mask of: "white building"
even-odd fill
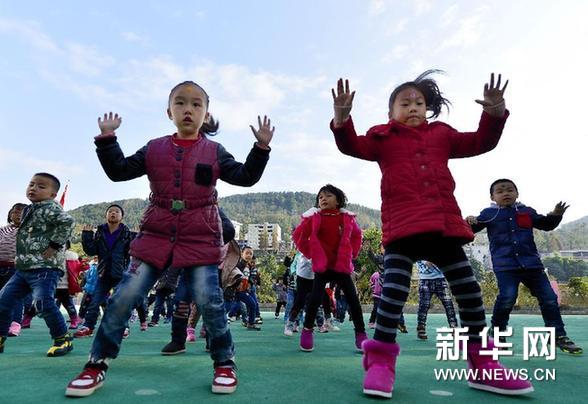
[[[231,221],[232,225],[233,224],[235,231],[235,238],[236,240],[240,240],[241,239],[240,235],[241,236],[242,223],[232,220]]]
[[[248,224],[246,238],[248,240],[249,246],[256,250],[261,249],[263,237],[267,239],[267,249],[275,249],[279,248],[279,243],[282,241],[281,228],[277,223],[266,223],[260,224]],[[274,243],[278,243],[275,246]]]

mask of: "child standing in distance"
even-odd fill
[[[23,211],[27,205],[22,203],[16,203],[11,208],[8,213],[7,219],[8,225],[0,228],[0,291],[15,273],[16,237],[21,220]],[[16,336],[20,335],[21,328],[23,317],[23,299],[19,299],[14,306],[13,311],[12,320],[8,332],[8,336]]]
[[[534,241],[533,228],[545,231],[551,231],[559,225],[568,206],[563,202],[559,202],[552,211],[546,215],[539,214],[532,208],[517,201],[518,189],[511,179],[499,179],[490,184],[490,197],[494,203],[488,208],[484,209],[478,217],[470,216],[466,218],[475,233],[486,228],[490,244],[491,257],[499,291],[493,310],[492,325],[502,331],[506,329],[510,314],[517,298],[519,284],[523,283],[538,300],[542,316],[546,327],[555,327],[556,345],[564,352],[577,355],[582,354],[583,350],[567,337],[559,307],[556,294],[552,288]]]
[[[310,353],[314,348],[313,328],[318,309],[325,293],[325,285],[329,282],[336,282],[346,295],[354,325],[356,346],[359,350],[363,341],[367,339],[361,306],[357,294],[351,275],[354,269],[352,259],[357,258],[361,245],[362,233],[355,219],[355,214],[344,209],[347,203],[347,199],[343,191],[328,183],[320,189],[316,198],[315,207],[310,209],[302,215],[302,221],[294,231],[292,238],[298,250],[312,261],[312,269],[315,274],[311,294],[307,304],[304,320],[304,327],[301,333],[300,342],[300,349]],[[293,319],[292,312],[289,319]]]
[[[392,92],[389,101],[388,123],[372,127],[365,136],[357,136],[350,113],[355,92],[350,91],[348,81],[338,80],[337,93],[332,89],[335,116],[331,126],[339,150],[345,154],[378,163],[382,172],[381,184],[383,237],[385,248],[385,274],[374,338],[364,344],[364,366],[367,372],[364,381],[364,394],[391,397],[395,378],[395,362],[400,350],[396,340],[397,323],[408,296],[413,262],[423,259],[433,262],[441,269],[449,283],[460,309],[461,326],[468,327],[468,366],[482,373],[486,369],[501,368],[500,363],[480,354],[482,347],[480,334],[486,325],[481,291],[461,245],[473,240],[472,230],[463,218],[453,193],[455,184],[448,166],[448,159],[475,156],[492,150],[497,144],[508,116],[503,97],[506,85],[502,88],[500,74],[495,85],[494,74],[484,88],[484,100],[478,101],[484,108],[477,132],[462,133],[441,122],[427,122],[427,111],[431,112],[430,118],[438,117],[443,106],[450,104],[443,96],[435,81],[427,76],[436,71],[429,70],[412,81],[403,83]],[[533,390],[530,383],[521,379],[501,380],[472,380],[468,381],[471,387],[506,394],[523,394]]]
[[[428,311],[430,307],[432,295],[436,295],[444,306],[448,322],[449,327],[454,328],[458,327],[454,306],[447,282],[442,272],[431,262],[421,260],[416,262],[419,275],[419,303],[417,319],[417,337],[422,340],[428,339],[426,332],[426,323]]]
[[[175,134],[154,139],[130,157],[124,157],[114,132],[122,123],[118,114],[105,114],[98,122],[101,132],[95,139],[98,157],[108,177],[114,181],[124,181],[148,175],[151,190],[150,203],[143,216],[139,233],[131,245],[130,254],[133,258],[110,302],[93,342],[89,360],[81,373],[67,385],[66,396],[88,396],[103,384],[109,361],[118,356],[125,325],[135,304],[143,299],[167,267],[183,268],[183,276],[192,299],[197,305],[211,339],[210,353],[214,364],[212,393],[233,393],[237,386],[233,342],[228,326],[218,274],[218,266],[222,257],[222,231],[217,202],[216,182],[220,179],[234,185],[251,186],[259,181],[269,158],[269,147],[274,131],[268,118],[258,118],[259,128],[250,127],[257,139],[244,164],[236,161],[219,143],[209,140],[207,136],[217,133],[219,125],[208,113],[209,97],[203,88],[190,80],[176,85],[169,94],[167,114],[178,130]]]
[[[62,356],[70,352],[73,348],[71,335],[67,333],[67,326],[63,317],[56,304],[54,297],[58,280],[66,270],[65,263],[64,247],[74,227],[74,219],[64,211],[60,204],[55,199],[61,183],[55,176],[47,173],[37,173],[31,179],[26,190],[26,196],[33,203],[24,210],[16,238],[16,272],[0,292],[0,354],[4,349],[4,344],[12,318],[13,308],[28,294],[32,292],[33,302],[37,310],[46,323],[54,340],[53,346],[46,353],[50,357]]]

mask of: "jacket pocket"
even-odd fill
[[[212,166],[209,164],[203,164],[199,163],[196,165],[195,178],[195,183],[199,185],[208,186],[212,185],[213,173]]]

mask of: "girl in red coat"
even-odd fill
[[[366,372],[363,389],[366,394],[391,398],[395,379],[395,362],[400,350],[396,340],[397,324],[408,296],[413,263],[418,260],[425,260],[435,263],[443,272],[458,303],[462,327],[468,327],[467,357],[469,367],[478,371],[499,369],[503,366],[491,357],[480,354],[482,340],[480,334],[486,325],[481,290],[461,245],[473,241],[473,233],[463,218],[453,194],[455,184],[448,167],[448,159],[469,157],[488,152],[497,145],[508,115],[503,97],[508,81],[501,89],[501,75],[496,82],[492,73],[490,83],[484,86],[484,99],[476,101],[484,107],[477,132],[462,133],[441,122],[427,122],[428,118],[437,118],[443,107],[450,103],[444,98],[435,81],[427,76],[436,71],[429,70],[412,81],[403,83],[392,92],[389,101],[388,123],[372,127],[365,136],[357,136],[350,115],[354,93],[350,91],[348,81],[338,80],[337,91],[332,90],[335,114],[331,126],[339,150],[345,154],[378,163],[382,172],[381,182],[383,238],[385,248],[383,289],[377,314],[374,338],[363,343],[364,356],[363,363]],[[510,395],[528,393],[534,389],[528,381],[513,378],[506,380],[468,380],[469,385],[474,388]],[[490,340],[488,349],[492,349],[494,344]]]
[[[312,260],[312,269],[315,274],[312,291],[306,309],[304,320],[304,326],[300,339],[300,349],[308,352],[314,350],[313,337],[313,328],[318,308],[322,302],[326,284],[330,282],[336,282],[343,290],[347,298],[355,329],[355,344],[360,351],[362,342],[367,339],[361,306],[357,294],[351,275],[353,271],[352,259],[357,258],[361,245],[362,233],[355,219],[355,214],[344,209],[348,200],[343,191],[328,183],[320,189],[316,198],[315,207],[302,214],[302,221],[294,231],[293,240],[298,250],[306,257]]]
[[[167,114],[177,129],[176,133],[151,140],[148,144],[131,156],[125,157],[121,150],[114,132],[121,125],[121,118],[116,114],[105,114],[98,122],[101,134],[95,138],[99,160],[108,177],[114,181],[123,181],[147,175],[150,183],[150,203],[144,213],[139,232],[130,247],[131,263],[111,298],[92,345],[90,358],[83,371],[67,385],[66,396],[88,396],[103,384],[109,362],[118,356],[126,320],[130,317],[132,308],[143,299],[167,267],[182,268],[185,285],[203,318],[210,340],[210,352],[214,365],[212,393],[233,393],[237,386],[233,343],[227,321],[218,273],[218,265],[222,259],[223,232],[217,202],[216,183],[219,179],[234,185],[251,186],[260,179],[269,158],[269,145],[274,131],[268,118],[258,119],[259,129],[251,128],[256,139],[245,163],[238,162],[218,143],[207,138],[217,132],[218,124],[208,112],[209,98],[205,90],[194,82],[189,81],[178,84],[170,91]]]

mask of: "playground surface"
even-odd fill
[[[86,403],[123,403],[127,404],[220,402],[243,403],[364,403],[384,401],[362,395],[361,353],[355,351],[352,325],[347,321],[341,325],[341,332],[320,334],[315,331],[315,351],[310,353],[300,351],[298,345],[299,333],[290,338],[283,335],[283,319],[275,320],[272,312],[261,313],[265,321],[260,332],[248,331],[236,322],[231,327],[236,347],[239,385],[235,394],[224,396],[211,394],[212,364],[202,339],[187,344],[187,353],[174,356],[162,356],[159,351],[169,340],[170,326],[162,324],[141,333],[138,323],[131,324],[131,336],[124,341],[119,358],[112,362],[103,387],[90,397],[79,399],[66,398],[64,392],[68,381],[80,372],[88,356],[91,338],[74,340],[74,350],[64,357],[48,358],[45,354],[51,343],[47,329],[42,319],[35,318],[30,329],[23,330],[21,336],[7,339],[5,353],[0,354],[0,403]],[[416,314],[406,314],[409,334],[398,334],[401,351],[397,364],[397,379],[392,403],[588,403],[588,354],[577,357],[557,351],[555,360],[540,358],[523,359],[523,327],[542,327],[540,315],[513,315],[511,321],[514,331],[512,339],[514,356],[500,359],[511,368],[528,369],[530,376],[546,374],[535,369],[555,371],[555,380],[534,381],[535,391],[528,396],[507,397],[470,389],[464,380],[437,380],[433,369],[460,369],[466,366],[464,361],[436,361],[435,328],[447,325],[443,314],[430,314],[428,328],[429,340],[423,341],[416,339]],[[568,335],[585,350],[588,346],[588,316],[584,315],[563,316]]]

